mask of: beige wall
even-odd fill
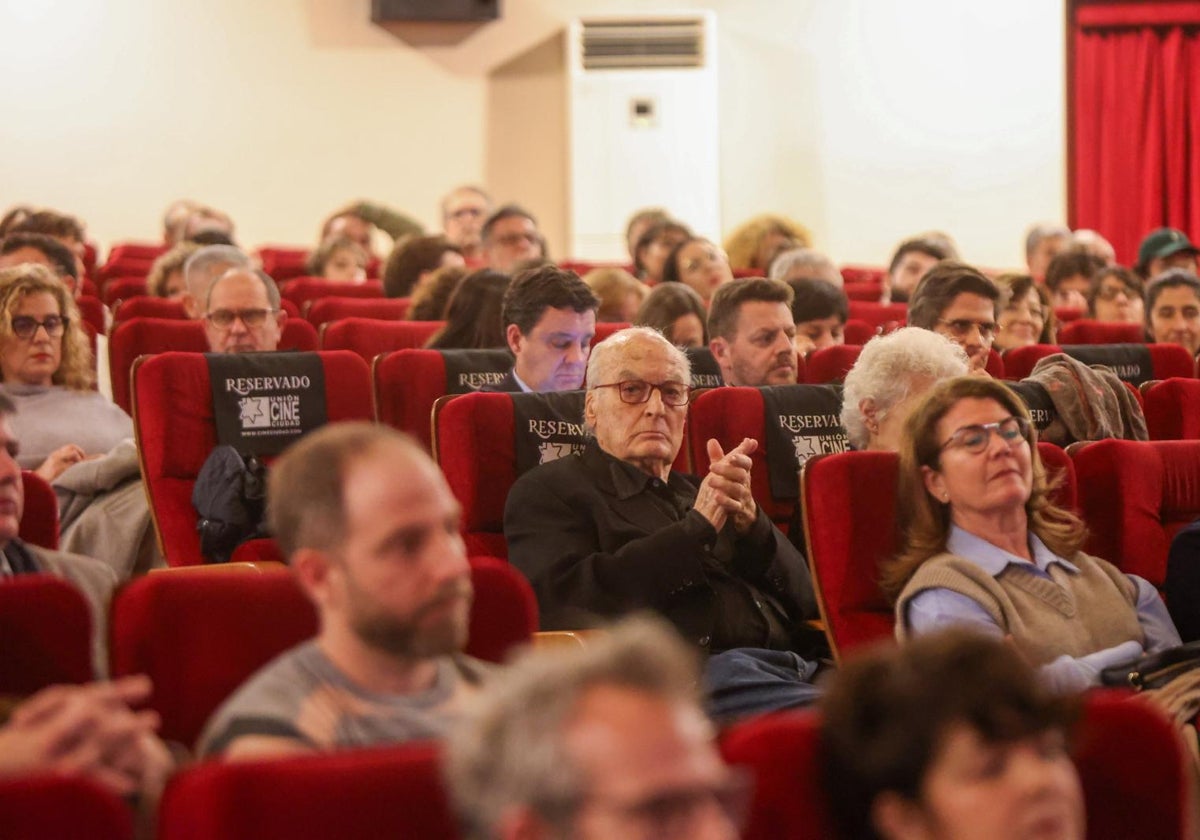
[[[1028,222],[1065,216],[1062,2],[1027,0],[988,5],[936,0],[900,4],[887,0],[504,0],[504,18],[434,47],[427,27],[410,27],[393,36],[369,23],[369,0],[48,0],[0,6],[0,205],[31,201],[76,211],[99,240],[156,237],[161,210],[173,197],[192,196],[232,212],[244,243],[311,241],[322,215],[348,198],[367,195],[402,207],[434,225],[437,197],[455,182],[482,181],[501,199],[520,199],[540,217],[559,256],[567,231],[563,26],[568,19],[586,13],[703,8],[717,10],[719,34],[722,216],[727,228],[759,210],[781,211],[805,222],[836,260],[881,263],[899,238],[921,229],[944,228],[956,236],[966,257],[995,267],[1019,263],[1021,235]]]

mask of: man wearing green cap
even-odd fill
[[[1165,227],[1154,230],[1142,240],[1138,253],[1138,259],[1135,269],[1142,277],[1148,280],[1171,268],[1183,268],[1195,275],[1197,271],[1197,256],[1200,250],[1191,243],[1187,235],[1179,230]]]

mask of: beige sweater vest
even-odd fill
[[[1037,575],[1034,565],[1011,564],[995,578],[970,560],[946,552],[925,560],[905,586],[896,605],[896,636],[902,642],[910,635],[905,619],[909,602],[924,589],[944,588],[965,595],[983,607],[1032,664],[1041,666],[1064,654],[1077,658],[1131,640],[1145,644],[1136,610],[1137,588],[1133,581],[1106,561],[1079,552],[1070,560],[1079,570],[1078,575],[1051,563],[1048,579]]]

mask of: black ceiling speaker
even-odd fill
[[[500,0],[372,0],[372,22],[381,25],[409,22],[474,22],[494,20],[499,17]]]

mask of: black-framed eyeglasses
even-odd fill
[[[628,404],[642,404],[649,401],[652,391],[658,390],[665,405],[677,407],[687,405],[690,398],[690,387],[684,383],[669,381],[658,384],[650,383],[643,380],[625,380],[619,382],[593,386],[593,388],[615,388],[621,401]]]
[[[50,339],[62,336],[69,322],[68,318],[56,315],[49,315],[43,320],[39,321],[31,316],[16,316],[11,319],[11,328],[13,333],[22,340],[28,340],[34,337],[39,327],[45,330]]]
[[[1011,448],[1023,440],[1028,442],[1030,438],[1031,423],[1023,417],[1011,416],[998,422],[965,426],[955,431],[942,445],[939,451],[954,447],[963,449],[971,454],[980,454],[986,450],[993,432]]]
[[[246,327],[252,329],[262,326],[269,316],[276,314],[279,310],[273,309],[243,309],[239,310],[219,309],[205,314],[205,318],[215,327],[222,329],[229,329],[235,321],[240,319]]]
[[[997,323],[993,321],[977,321],[969,319],[956,319],[950,320],[938,319],[937,323],[946,327],[956,338],[964,338],[969,335],[973,328],[978,330],[980,337],[986,340],[995,336],[997,329]]]

